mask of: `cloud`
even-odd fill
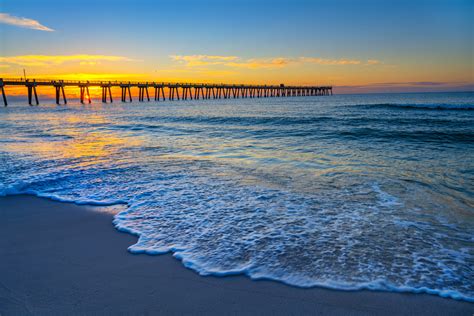
[[[360,60],[346,59],[331,59],[312,57],[300,57],[299,59],[302,63],[306,63],[322,65],[360,65],[362,62]]]
[[[170,55],[169,57],[174,61],[179,62],[187,66],[192,67],[200,66],[215,65],[221,65],[226,63],[232,61],[239,59],[237,56],[229,56],[207,55]]]
[[[54,66],[69,62],[74,62],[78,63],[82,65],[93,65],[101,61],[114,62],[119,62],[138,61],[127,57],[120,56],[100,55],[90,55],[84,54],[82,55],[24,55],[18,56],[0,57],[0,62],[5,63],[13,64],[23,66]]]
[[[385,87],[394,86],[442,86],[454,84],[462,84],[465,82],[447,82],[427,81],[413,81],[409,82],[388,82],[374,83],[370,85],[375,86],[387,86]]]
[[[290,58],[278,57],[279,58],[261,59],[250,59],[245,61],[239,62],[231,62],[224,64],[229,67],[242,68],[252,69],[267,68],[281,68],[286,66],[293,62]]]
[[[367,61],[367,65],[376,65],[382,63],[378,60],[372,59],[370,59]]]
[[[204,67],[198,67],[200,68],[184,69],[178,69],[174,68],[166,69],[161,69],[154,71],[160,74],[166,73],[175,74],[192,75],[213,76],[225,76],[237,74],[237,72],[230,70],[219,70],[211,69]],[[182,79],[177,79],[178,82]]]
[[[58,74],[43,74],[35,75],[35,79],[51,79],[74,80],[78,80],[82,81],[91,80],[89,81],[98,80],[107,81],[136,80],[145,80],[149,74],[143,73],[60,73]]]
[[[228,67],[239,68],[257,69],[258,68],[277,68],[282,67],[290,63],[292,61],[288,58],[281,57],[277,58],[259,59],[250,59],[244,60],[239,57],[235,56],[227,56],[205,55],[172,55],[168,56],[173,60],[181,63],[188,67],[196,67],[205,66],[220,65]]]
[[[454,82],[432,81],[407,81],[405,82],[386,82],[370,83],[358,85],[335,85],[334,88],[337,93],[359,93],[402,92],[411,92],[456,91],[473,91],[474,87],[474,83],[470,82]]]
[[[281,57],[277,58],[261,59],[250,59],[244,60],[237,56],[228,56],[206,55],[170,55],[169,57],[174,61],[179,62],[183,64],[187,67],[196,67],[207,66],[220,65],[228,67],[239,68],[257,69],[258,68],[277,68],[282,67],[290,63],[290,59]]]
[[[13,16],[7,13],[0,13],[0,23],[2,23],[16,26],[26,28],[43,31],[48,31],[50,32],[55,31],[54,30],[39,23],[38,21],[31,19],[20,17]]]
[[[376,65],[382,63],[378,60],[370,59],[365,62],[355,59],[347,59],[343,58],[339,59],[333,59],[313,57],[301,57],[295,58],[287,57],[261,58],[243,59],[236,56],[224,56],[202,55],[171,55],[170,58],[188,67],[193,67],[218,65],[235,68],[257,69],[264,68],[268,69],[273,68],[282,68],[290,65],[313,64],[328,66],[361,65]]]
[[[94,61],[82,61],[78,64],[82,66],[92,66],[100,64],[100,62]]]
[[[355,59],[347,59],[343,58],[337,59],[332,59],[312,57],[300,57],[299,59],[302,63],[306,63],[322,65],[335,65],[339,66],[350,65],[366,65],[364,66],[378,65],[382,63],[381,61],[374,59],[369,59],[365,62],[361,60]]]
[[[236,56],[228,56],[208,55],[170,55],[170,58],[176,61],[183,61],[187,62],[200,61],[218,61],[222,62],[236,60],[240,58]]]

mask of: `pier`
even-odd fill
[[[102,91],[102,103],[114,102],[111,87],[119,87],[121,90],[121,102],[133,102],[131,89],[134,88],[138,89],[138,102],[150,102],[150,90],[154,92],[154,101],[177,100],[247,98],[287,97],[302,96],[325,96],[333,94],[332,86],[287,86],[283,84],[277,85],[262,85],[183,83],[172,83],[110,81],[85,81],[63,80],[31,79],[4,79],[0,78],[0,85],[4,106],[8,105],[5,89],[6,86],[22,86],[26,87],[29,105],[39,105],[39,101],[37,92],[37,88],[41,86],[55,87],[55,98],[56,104],[67,104],[67,98],[64,88],[69,86],[78,87],[80,92],[80,103],[91,103],[89,87],[100,87]],[[165,89],[169,92],[165,96]]]

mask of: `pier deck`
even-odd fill
[[[132,102],[132,97],[131,88],[138,88],[140,102],[150,101],[149,88],[154,90],[154,101],[167,100],[208,99],[284,97],[297,96],[309,96],[332,95],[332,86],[287,86],[283,84],[277,85],[261,85],[225,84],[182,83],[115,81],[90,81],[68,80],[28,79],[4,79],[0,78],[0,85],[4,106],[8,105],[7,99],[4,87],[9,86],[26,86],[28,94],[28,104],[33,106],[33,95],[35,105],[39,105],[39,101],[37,93],[37,87],[42,86],[54,87],[56,104],[60,104],[62,98],[63,104],[67,104],[67,100],[64,87],[69,86],[79,87],[80,91],[80,103],[91,102],[89,87],[100,87],[102,91],[102,103],[113,102],[112,87],[121,87],[121,102]],[[165,95],[165,89],[167,89],[167,95]]]

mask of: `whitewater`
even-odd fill
[[[129,248],[129,252],[156,255],[170,252],[187,267],[202,275],[246,274],[253,279],[270,279],[301,287],[318,286],[343,290],[362,289],[432,294],[474,302],[474,93],[445,93],[342,95],[310,97],[144,102],[57,106],[50,103],[31,107],[22,99],[14,100],[10,106],[0,110],[0,195],[30,194],[66,202],[100,205],[126,204],[128,208],[114,217],[115,228],[138,236],[138,242]]]

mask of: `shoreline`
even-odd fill
[[[57,314],[71,313],[84,314],[98,313],[103,314],[119,313],[130,314],[159,313],[170,314],[264,314],[384,315],[388,314],[445,315],[473,315],[474,304],[467,302],[426,294],[384,292],[363,290],[359,291],[344,291],[321,288],[300,288],[269,280],[253,280],[243,275],[219,277],[215,276],[201,276],[184,266],[170,254],[161,255],[133,254],[127,251],[128,246],[134,243],[137,237],[125,232],[117,231],[112,223],[113,216],[122,206],[91,206],[60,202],[29,195],[13,195],[0,198],[0,229],[1,233],[0,262],[0,315]]]

